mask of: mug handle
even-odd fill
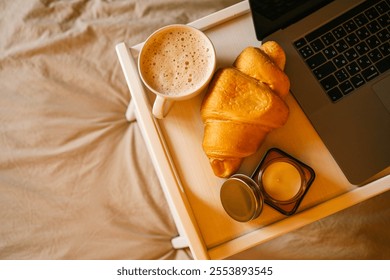
[[[159,119],[162,119],[167,115],[171,108],[174,102],[173,100],[167,99],[157,95],[154,103],[153,106],[152,112],[155,117]]]

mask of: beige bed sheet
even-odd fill
[[[155,29],[169,23],[186,23],[238,2],[237,0],[192,0],[98,1],[0,0],[0,259],[192,259],[188,250],[173,250],[170,241],[177,233],[136,121],[128,123],[125,118],[125,112],[130,100],[127,86],[115,53],[115,44],[124,41],[131,45],[141,42]],[[389,193],[238,255],[232,258],[389,258],[389,234]]]

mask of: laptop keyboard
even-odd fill
[[[294,42],[294,46],[298,51],[331,100],[334,102],[338,101],[345,96],[350,94],[356,89],[390,69],[390,0],[377,0],[375,1],[366,1]]]

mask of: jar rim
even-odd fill
[[[289,204],[297,201],[304,194],[306,187],[306,180],[304,172],[300,165],[292,159],[288,158],[274,158],[265,163],[264,165],[259,172],[257,178],[257,183],[263,195],[269,200],[273,203],[278,204]],[[276,198],[269,194],[264,186],[262,176],[263,178],[264,173],[268,167],[277,162],[284,162],[292,165],[297,170],[301,180],[300,186],[298,190],[295,194],[295,195],[288,199],[282,200]]]

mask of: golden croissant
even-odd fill
[[[201,106],[201,115],[204,125],[203,149],[208,157],[214,174],[219,177],[229,177],[238,170],[244,158],[256,152],[269,132],[274,129],[283,126],[288,117],[289,109],[282,98],[288,94],[290,85],[288,77],[283,71],[285,63],[285,55],[283,49],[276,43],[272,41],[263,44],[260,48],[250,47],[244,49],[234,62],[233,66],[220,69],[216,72],[210,84]]]

